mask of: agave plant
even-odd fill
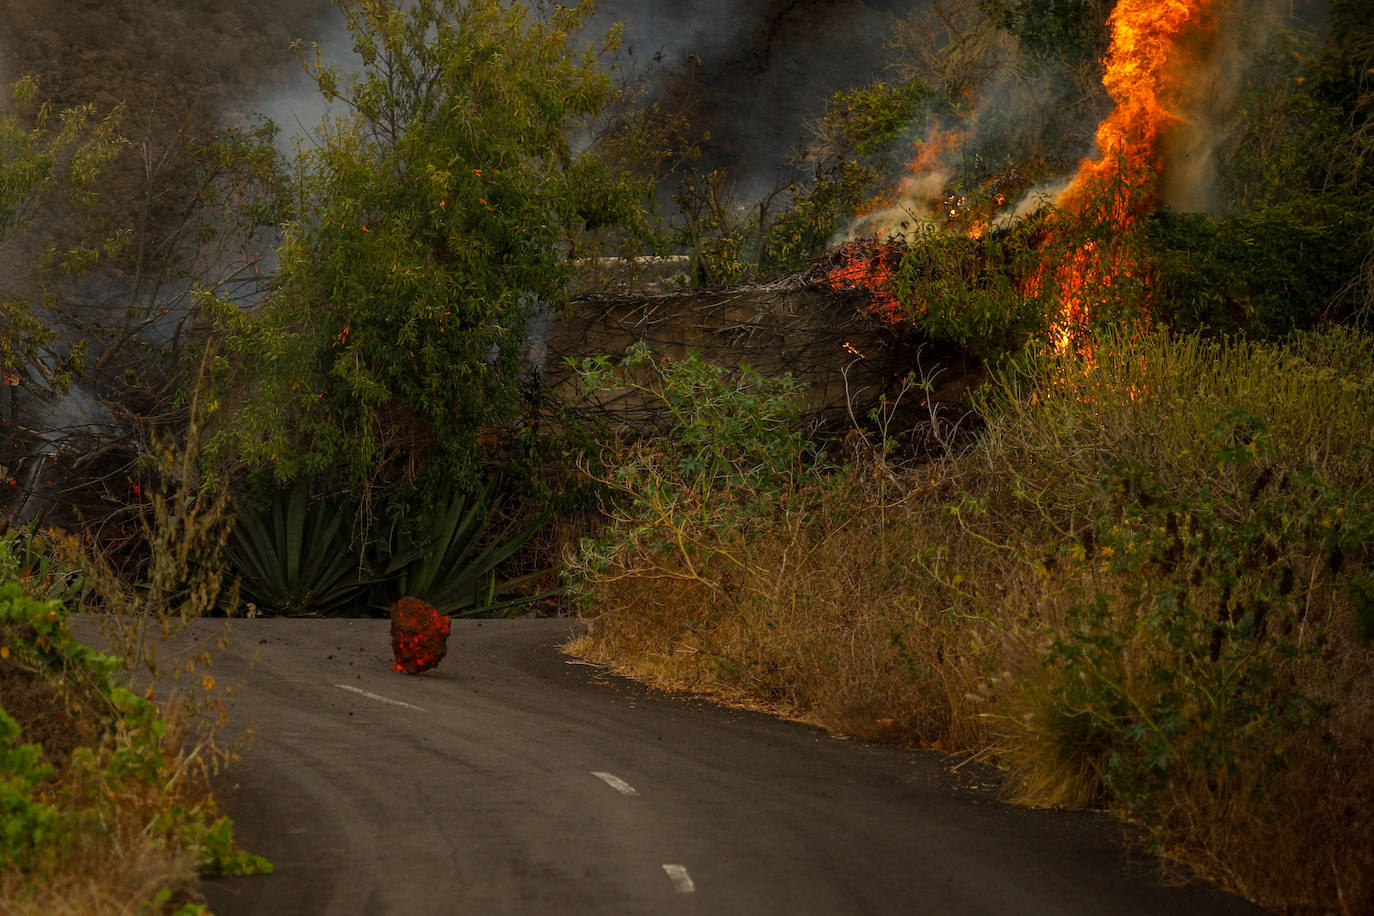
[[[242,513],[229,539],[228,558],[232,570],[241,578],[241,599],[257,606],[264,614],[287,616],[326,616],[340,612],[359,599],[370,581],[363,576],[358,555],[348,544],[349,512],[334,501],[311,501],[300,488],[279,494],[268,506]]]
[[[491,480],[475,498],[465,493],[455,493],[427,529],[413,536],[397,525],[389,539],[390,554],[382,572],[386,593],[392,601],[407,596],[420,599],[448,616],[502,616],[517,607],[547,594],[522,595],[517,592],[546,575],[547,569],[510,579],[497,579],[497,567],[525,544],[544,522],[543,515],[521,528],[514,522],[498,532],[491,531],[497,505],[496,482]]]

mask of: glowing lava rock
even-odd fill
[[[418,674],[438,665],[446,653],[451,624],[449,618],[441,615],[432,607],[417,598],[407,597],[399,600],[392,609],[390,632],[396,670],[411,674]]]

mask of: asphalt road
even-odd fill
[[[227,774],[221,795],[243,845],[275,863],[272,876],[207,880],[206,895],[219,916],[293,914],[908,914],[1219,914],[1259,912],[1206,886],[1163,887],[1156,864],[1121,847],[1118,828],[1094,814],[1024,810],[1001,804],[938,755],[832,738],[812,728],[659,694],[563,656],[557,649],[574,625],[562,620],[454,623],[449,655],[437,669],[416,678],[391,671],[386,620],[239,620],[214,666],[217,678],[236,678],[258,657],[230,706],[235,722],[255,727],[252,747]],[[206,632],[222,632],[223,622],[205,621]]]

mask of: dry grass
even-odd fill
[[[198,900],[199,872],[206,852],[166,819],[176,810],[214,817],[208,776],[221,757],[210,743],[188,740],[193,718],[180,703],[162,709],[166,730],[156,737],[139,726],[127,731],[118,723],[108,695],[79,665],[64,672],[41,673],[9,665],[0,679],[0,706],[21,725],[23,742],[43,744],[44,759],[54,767],[53,775],[43,782],[39,795],[62,819],[61,842],[48,848],[32,869],[0,868],[0,912],[22,914],[148,913],[174,909],[179,904]],[[124,774],[110,763],[122,753],[155,768],[148,778]],[[7,642],[13,646],[15,633],[6,632]]]
[[[99,820],[74,836],[46,866],[42,880],[8,869],[0,870],[0,911],[16,914],[141,914],[174,910],[180,904],[200,900],[199,880],[203,851],[186,844],[169,841],[167,831],[151,828],[173,803],[191,808],[210,805],[207,785],[191,785],[172,791],[144,787],[141,791],[93,780],[89,786],[75,786],[69,781],[53,785],[53,792],[64,797],[63,810],[73,811],[92,802],[87,793],[102,792]],[[172,758],[173,768],[187,763],[183,758]]]
[[[589,634],[570,650],[669,689],[692,690],[775,711],[857,737],[922,744],[993,759],[1007,771],[1007,793],[1031,805],[1106,805],[1135,823],[1152,848],[1241,893],[1283,912],[1368,912],[1374,908],[1374,649],[1354,583],[1370,581],[1374,524],[1374,343],[1339,331],[1278,348],[1213,348],[1194,341],[1107,341],[1085,362],[1042,368],[1029,384],[1005,383],[1001,402],[988,405],[989,432],[974,450],[901,473],[877,464],[852,466],[831,479],[729,496],[664,498],[669,474],[617,509],[606,537],[575,558]]]

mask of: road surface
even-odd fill
[[[230,706],[235,723],[253,722],[254,743],[226,776],[221,801],[236,823],[241,844],[275,863],[272,876],[206,880],[206,895],[219,916],[291,914],[762,914],[1237,914],[1260,912],[1207,886],[1163,887],[1155,863],[1120,846],[1118,827],[1090,813],[1032,811],[1004,805],[939,755],[838,739],[806,726],[658,694],[559,653],[574,624],[565,620],[455,621],[449,655],[437,669],[420,676],[399,675],[390,665],[386,620],[234,620],[229,648],[218,654],[213,671],[218,679],[245,677]],[[222,633],[224,621],[198,621],[205,633]]]

